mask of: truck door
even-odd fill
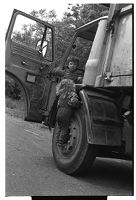
[[[43,112],[45,112],[47,108],[47,105],[50,91],[52,86],[52,82],[48,79],[47,75],[48,69],[49,71],[50,66],[54,60],[54,28],[53,26],[23,12],[16,10],[14,10],[7,32],[6,37],[6,74],[11,75],[19,82],[23,89],[24,89],[27,101],[27,111],[25,119],[28,120],[40,122],[42,119]]]

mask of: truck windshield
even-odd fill
[[[89,55],[92,44],[92,41],[79,37],[77,37],[73,45],[73,47],[70,52],[69,57],[73,56],[77,56],[80,60],[80,64],[79,68],[83,70],[84,70],[85,65]],[[67,66],[67,61],[66,64]]]

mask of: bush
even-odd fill
[[[16,107],[16,102],[11,99],[12,98],[6,98],[6,107],[13,109],[17,108]]]
[[[15,81],[7,80],[6,79],[5,88],[5,93],[6,97],[9,97],[15,100],[17,100],[21,99],[21,91],[18,85]]]
[[[6,98],[6,107],[11,108],[9,109],[14,109],[22,111],[26,110],[25,109],[25,102],[22,100],[14,100],[11,98]]]

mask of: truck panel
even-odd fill
[[[111,79],[104,79],[104,86],[119,86],[117,87],[124,86],[132,86],[132,12],[130,12],[123,15],[116,19],[114,30],[112,30],[116,33],[111,34],[111,40],[113,40],[111,45],[110,50],[109,57],[112,58],[108,60],[110,61],[106,63],[106,66],[104,66],[105,70],[105,76],[110,76]]]

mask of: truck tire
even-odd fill
[[[89,170],[92,165],[94,161],[96,156],[95,151],[95,149],[93,145],[88,144],[87,139],[87,133],[86,129],[85,116],[82,108],[81,108],[76,111],[75,112],[71,120],[71,126],[70,124],[69,130],[70,138],[67,143],[63,148],[59,146],[56,142],[58,136],[58,132],[59,128],[58,129],[58,124],[56,123],[53,134],[52,143],[52,150],[54,159],[57,167],[62,171],[67,174],[72,175],[80,175]]]

